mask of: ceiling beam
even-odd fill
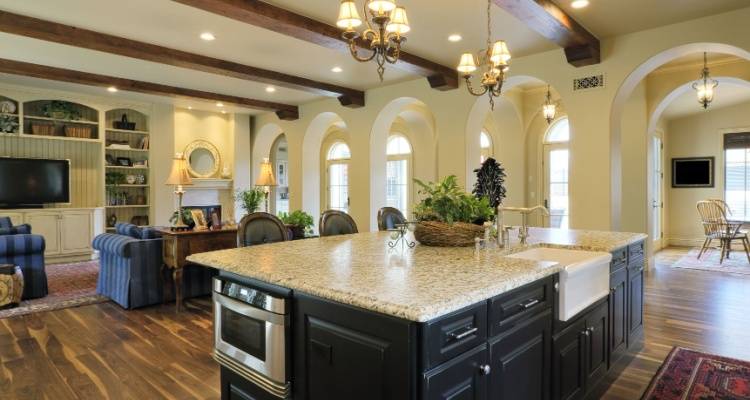
[[[297,106],[221,94],[171,86],[148,82],[115,77],[48,66],[6,59],[0,59],[0,72],[50,80],[74,83],[105,88],[113,86],[120,90],[163,96],[224,102],[250,108],[275,112],[282,120],[298,120],[299,114]]]
[[[251,81],[264,83],[326,96],[337,97],[342,105],[354,108],[364,106],[364,92],[349,88],[232,62],[120,37],[21,15],[0,11],[0,31],[7,33],[123,56],[230,77]]]
[[[557,44],[564,49],[568,63],[577,67],[596,64],[600,63],[600,44],[599,40],[564,11],[550,0],[493,0],[496,5],[523,22],[530,28],[549,40]]]
[[[252,25],[277,32],[297,39],[307,41],[325,47],[344,52],[349,53],[349,46],[347,41],[340,36],[342,32],[339,28],[258,0],[173,0],[173,1]],[[402,51],[399,60],[394,66],[409,72],[427,77],[431,87],[440,90],[450,90],[458,87],[458,74],[454,68],[448,67]],[[363,49],[369,49],[368,44],[363,40],[358,40],[357,45]]]

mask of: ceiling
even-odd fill
[[[698,102],[694,90],[688,90],[669,104],[661,116],[668,120],[680,118],[702,113],[710,112],[714,110],[750,102],[750,87],[730,83],[719,79],[719,85],[716,89],[715,96],[713,101],[708,109],[704,110]]]
[[[170,1],[138,0],[36,0],[32,1],[0,0],[0,10],[16,13],[222,59],[362,90],[415,78],[394,66],[387,66],[384,84],[379,81],[373,63],[357,63],[350,55]],[[32,39],[0,33],[4,57],[16,60],[250,98],[292,104],[302,104],[320,97],[303,91],[279,88],[273,94],[265,91],[267,85]],[[412,29],[403,50],[450,67],[455,65],[461,53],[481,49],[486,39],[485,19],[486,5],[485,0],[396,0],[407,9]],[[747,6],[748,0],[591,0],[591,5],[584,10],[567,10],[597,35],[604,36],[643,29]],[[514,58],[558,48],[499,8],[492,6],[493,39],[506,39]],[[273,4],[334,25],[337,15],[339,0],[268,0]],[[199,39],[199,33],[211,31],[217,39],[209,43]],[[450,34],[460,34],[464,39],[456,44],[446,40]],[[339,74],[331,71],[335,65],[343,69]],[[557,0],[558,4],[567,8],[567,1]],[[208,101],[197,106],[212,108]],[[565,62],[561,52],[560,63]]]

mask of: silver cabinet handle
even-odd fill
[[[491,366],[486,364],[485,365],[481,365],[479,366],[480,374],[483,375],[489,375],[491,372]]]
[[[451,332],[449,335],[452,339],[456,340],[460,340],[465,338],[473,334],[478,331],[478,327],[475,327],[468,329],[460,333]]]
[[[590,333],[589,329],[585,329],[583,332],[584,335],[588,337],[589,335],[590,337]]]
[[[538,299],[531,299],[523,303],[522,303],[518,305],[524,309],[528,309],[532,307],[540,302]]]

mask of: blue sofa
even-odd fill
[[[93,240],[93,248],[99,251],[100,263],[100,272],[97,284],[97,293],[110,298],[125,309],[132,309],[161,303],[163,300],[174,300],[174,290],[170,290],[170,298],[164,298],[164,285],[174,285],[171,275],[163,278],[161,274],[162,262],[162,240],[158,232],[152,228],[142,228],[126,223],[117,223],[114,234],[107,233],[99,235]],[[195,297],[210,294],[212,277],[216,274],[215,270],[197,266],[184,267],[183,277],[184,285],[183,292],[185,298]]]
[[[43,297],[48,294],[47,278],[45,268],[45,241],[43,236],[31,234],[31,227],[27,224],[13,226],[9,217],[0,217],[0,264],[12,264],[20,267],[24,278],[23,300]]]

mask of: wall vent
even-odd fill
[[[579,78],[573,79],[573,91],[578,91],[589,90],[597,88],[603,88],[605,85],[605,78],[604,74],[595,75]]]

